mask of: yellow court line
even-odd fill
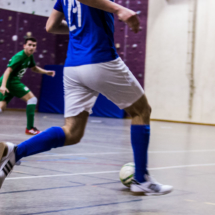
[[[205,202],[205,204],[212,205],[214,205],[215,207],[215,203]]]
[[[149,119],[152,121],[168,122],[172,123],[176,123],[189,124],[200,125],[211,126],[215,126],[215,124],[209,123],[202,123],[196,122],[182,121],[172,120],[158,119]]]
[[[18,171],[13,171],[13,173],[18,173],[31,175],[29,173]]]
[[[176,123],[187,124],[200,125],[211,126],[215,126],[215,124],[211,123],[207,123],[193,122],[186,121],[174,120],[161,119],[157,119],[153,118],[149,120],[152,121],[165,122]],[[132,118],[128,116],[127,118],[126,116],[126,119],[130,119]]]

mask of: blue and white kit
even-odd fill
[[[107,12],[87,6],[76,0],[57,0],[54,9],[64,14],[70,31],[69,38],[69,42],[66,60],[64,70],[65,109],[65,117],[75,116],[84,111],[86,111],[90,113],[93,106],[99,93],[101,93],[122,109],[130,106],[144,94],[142,87],[118,55],[114,43],[114,17],[112,13]]]

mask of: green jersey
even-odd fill
[[[19,52],[10,59],[8,64],[7,67],[9,67],[13,69],[13,71],[11,73],[8,81],[15,79],[21,79],[25,73],[27,69],[27,68],[31,68],[35,66],[36,66],[33,55],[29,56],[26,55],[24,51],[25,50],[23,50]]]
[[[32,54],[29,58],[25,53],[23,49],[11,58],[7,66],[8,67],[12,68],[13,70],[10,75],[8,79],[7,84],[6,86],[9,91],[9,93],[6,92],[4,96],[0,92],[0,101],[6,101],[8,104],[14,96],[20,98],[21,98],[25,95],[30,92],[29,88],[24,85],[24,84],[20,82],[20,80],[26,72],[27,68],[31,68],[35,66],[36,66],[33,56]],[[0,87],[2,84],[3,78],[3,74],[1,78],[0,76]]]

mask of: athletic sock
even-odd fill
[[[134,155],[135,169],[135,177],[134,177],[138,182],[142,183],[146,181],[144,177],[145,174],[148,174],[147,168],[148,156],[148,149],[150,134],[150,126],[148,125],[131,125],[131,141]]]
[[[48,151],[53,148],[61,147],[64,145],[65,141],[65,134],[62,128],[58,127],[52,127],[23,142],[18,145],[16,151],[16,161],[18,161],[22,158],[25,157],[39,153],[43,152]]]
[[[29,106],[28,104],[26,109],[27,121],[27,129],[28,129],[30,130],[33,126],[34,128],[34,117],[36,106],[37,105],[31,104]]]
[[[30,130],[33,126],[34,128],[34,116],[37,103],[37,101],[38,101],[36,97],[34,97],[30,99],[27,102],[26,114],[27,116],[27,129],[29,129]]]

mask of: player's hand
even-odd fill
[[[0,93],[4,94],[2,95],[4,96],[6,92],[9,93],[9,90],[5,87],[1,86],[0,89]]]
[[[47,71],[47,73],[45,73],[49,76],[54,77],[55,75],[55,71]]]
[[[140,22],[138,17],[136,13],[136,12],[133,11],[129,9],[122,7],[118,12],[117,14],[119,19],[120,20],[124,22],[131,28],[133,32],[138,33],[140,29],[139,26],[140,28]]]

